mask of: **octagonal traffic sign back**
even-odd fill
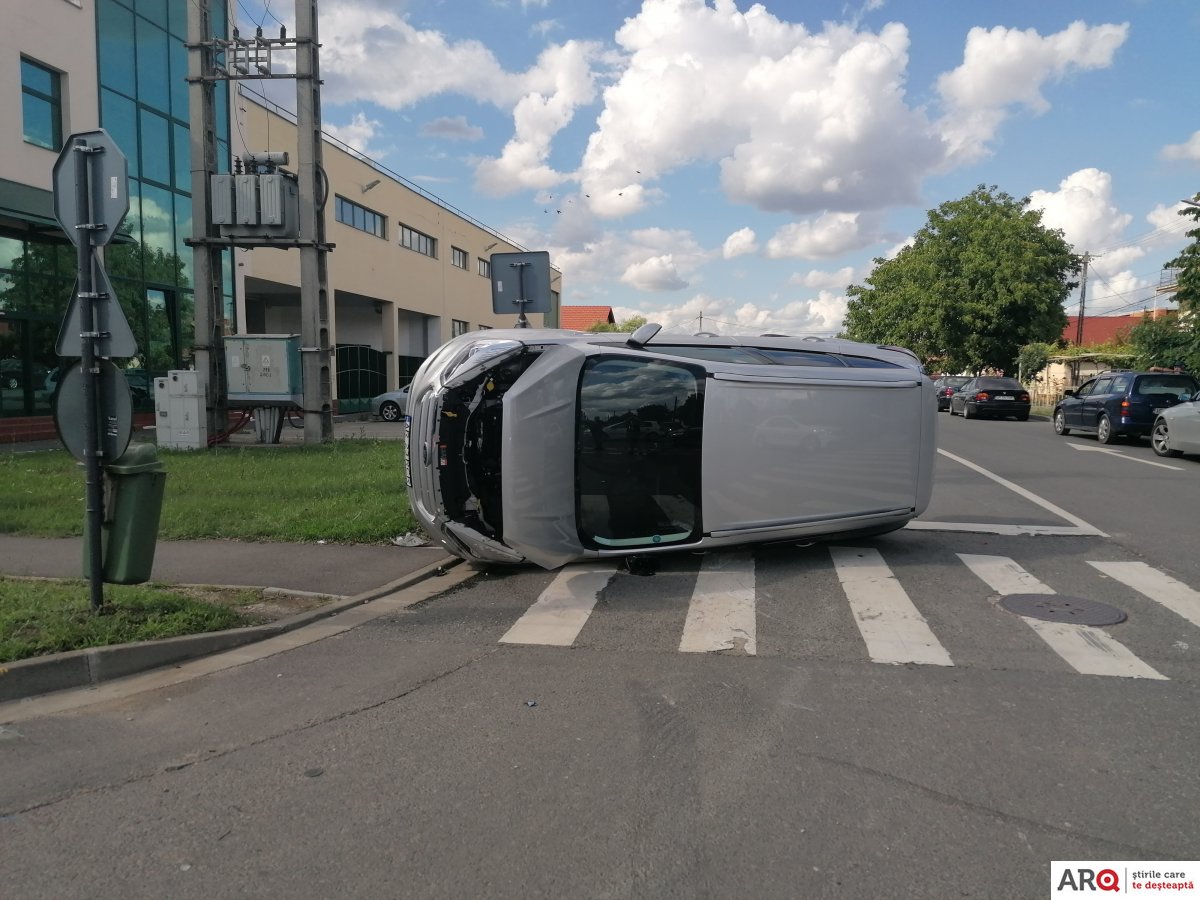
[[[114,237],[129,208],[127,158],[104,128],[70,135],[53,167],[53,196],[55,217],[69,239],[78,246],[86,231],[76,226],[84,224],[104,227],[86,229],[94,236],[91,240],[94,246],[105,246]],[[82,151],[88,158],[90,209],[81,210],[77,195],[77,173],[74,156]]]

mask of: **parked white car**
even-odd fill
[[[1200,391],[1191,395],[1191,399],[1158,411],[1151,432],[1151,445],[1157,455],[1165,457],[1177,457],[1185,453],[1200,454]]]
[[[441,347],[423,363],[411,385],[405,459],[410,505],[425,529],[451,553],[478,562],[531,563],[554,569],[573,560],[834,536],[845,538],[896,530],[926,509],[931,494],[936,412],[932,384],[911,352],[898,348],[811,338],[665,335],[649,324],[631,335],[520,329],[461,335]],[[802,424],[793,441],[777,426],[783,416]],[[772,440],[754,440],[765,426]]]

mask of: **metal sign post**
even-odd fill
[[[106,131],[100,130],[70,135],[53,168],[55,214],[60,226],[77,248],[77,283],[56,347],[59,356],[80,356],[83,394],[83,458],[86,482],[86,528],[91,609],[96,612],[103,607],[103,564],[102,531],[104,507],[101,436],[99,426],[102,414],[100,388],[102,354],[131,355],[136,351],[131,330],[95,257],[96,248],[109,244],[128,210],[127,160]],[[103,313],[97,317],[97,304],[103,304]],[[104,326],[103,330],[97,328],[98,319]]]
[[[493,254],[490,261],[492,282],[493,312],[499,314],[510,312],[512,304],[518,306],[518,328],[530,327],[526,313],[548,313],[551,307],[550,270],[548,251],[532,251],[526,252]]]

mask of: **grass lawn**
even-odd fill
[[[404,479],[401,441],[340,440],[320,445],[221,448],[203,451],[159,451],[167,475],[159,539],[236,539],[252,541],[378,543],[418,529],[409,509]],[[49,537],[81,536],[84,529],[86,484],[83,469],[64,449],[40,452],[0,454],[0,533]]]
[[[409,510],[402,462],[403,444],[397,441],[340,440],[320,445],[221,448],[203,451],[159,451],[167,476],[158,539],[229,539],[250,541],[380,543],[419,529]],[[106,614],[91,613],[87,581],[59,582],[0,578],[0,663],[59,651],[217,630],[262,622],[303,608],[304,600],[272,616],[258,592],[185,589],[155,585],[133,586],[105,585]],[[48,537],[80,537],[84,529],[86,488],[83,468],[64,449],[38,452],[0,454],[0,534]]]
[[[156,585],[134,586],[106,585],[106,605],[101,615],[94,614],[90,608],[88,582],[0,578],[0,664],[56,652],[189,634],[194,634],[264,623],[323,603],[320,598],[265,598],[258,589],[175,588]]]

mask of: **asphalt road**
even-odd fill
[[[394,897],[1038,897],[1048,895],[1051,860],[1189,860],[1200,845],[1200,776],[1196,775],[1200,629],[1177,599],[1125,583],[1147,577],[1192,590],[1200,586],[1192,539],[1200,460],[1159,461],[1145,444],[1098,453],[1094,438],[1057,438],[1047,422],[966,421],[941,415],[935,499],[921,527],[862,542],[670,558],[648,577],[604,567],[490,572],[339,633],[222,668],[129,680],[123,688],[0,706],[0,876],[4,895],[27,897]],[[1032,592],[1050,590],[1116,606],[1129,618],[1082,643],[1105,647],[1108,656],[1071,658],[1025,620],[998,607],[1006,577]],[[726,651],[694,651],[727,623],[692,614],[716,594],[735,600]]]

